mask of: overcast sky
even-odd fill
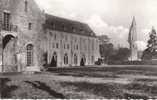
[[[107,35],[111,38],[112,42],[117,45],[128,46],[127,41],[128,33],[129,29],[133,16],[135,16],[137,25],[138,35],[138,44],[140,49],[144,48],[146,44],[144,43],[146,42],[148,38],[148,34],[152,27],[153,25],[156,29],[157,27],[157,0],[36,0],[36,1],[43,10],[44,8],[45,12],[47,12],[54,15],[84,22],[89,24],[90,26],[95,32],[98,35],[106,34]]]

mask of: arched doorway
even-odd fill
[[[80,66],[85,66],[86,62],[86,58],[84,54],[83,57],[82,57],[80,62]]]
[[[27,51],[27,66],[33,66],[33,61],[34,55],[33,57],[34,53],[33,50],[34,52],[34,46],[32,44],[28,44],[26,47]]]
[[[58,53],[54,52],[52,58],[50,65],[50,67],[57,67],[57,54]]]
[[[2,59],[3,71],[6,72],[13,72],[17,71],[17,67],[16,63],[17,65],[16,52],[16,39],[13,35],[9,34],[10,35],[5,35],[7,36],[3,37],[2,43],[3,41],[2,52]]]

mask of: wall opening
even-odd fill
[[[57,67],[57,54],[58,53],[54,52],[51,60],[50,67]]]
[[[34,47],[32,44],[28,44],[26,48],[27,50],[27,66],[33,66],[33,57],[34,59],[33,53],[34,49],[33,51]]]

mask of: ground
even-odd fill
[[[0,90],[2,99],[3,98],[25,98],[25,99],[29,98],[33,99],[52,98],[64,98],[68,99],[70,98],[74,99],[76,98],[83,99],[90,98],[94,99],[109,98],[107,99],[114,98],[116,99],[121,98],[140,98],[144,99],[151,98],[157,98],[157,66],[129,66],[125,65],[125,66],[120,65],[118,66],[111,66],[91,67],[69,68],[65,68],[53,69],[52,68],[50,72],[45,72],[33,74],[25,74],[15,73],[5,74],[1,74],[0,78],[1,80],[1,88]]]

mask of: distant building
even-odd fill
[[[5,72],[38,71],[40,70],[41,66],[45,65],[49,65],[52,67],[59,67],[87,65],[94,65],[94,63],[99,57],[99,42],[95,34],[88,25],[83,23],[62,18],[61,18],[47,14],[40,10],[34,0],[0,0],[0,57],[0,72]]]
[[[128,41],[130,46],[131,54],[129,59],[130,61],[134,61],[138,60],[138,50],[136,42],[137,40],[137,35],[136,22],[135,17],[133,17],[133,19],[129,32]]]

